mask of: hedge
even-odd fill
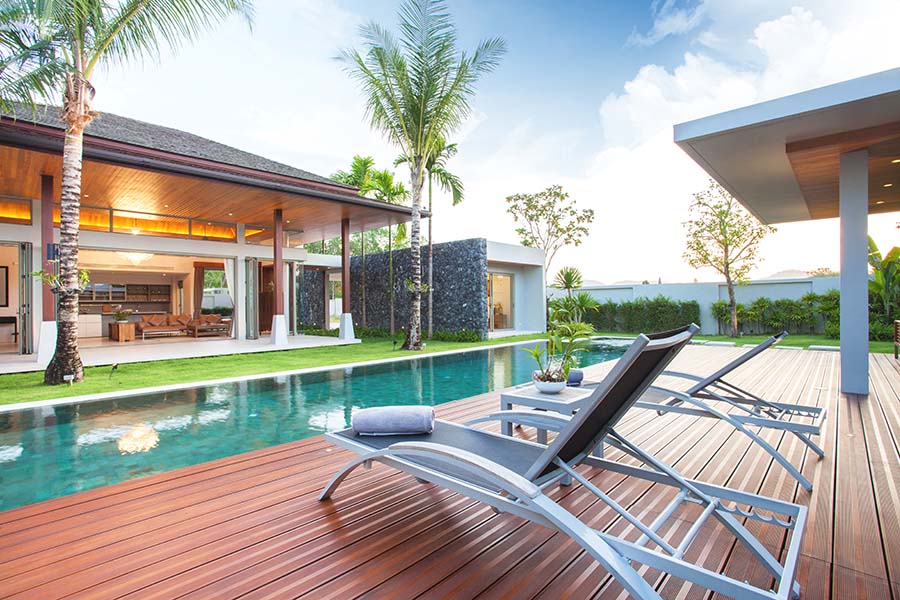
[[[700,307],[697,301],[677,301],[661,295],[651,299],[643,297],[630,301],[619,302],[609,301],[600,304],[596,311],[589,311],[584,319],[599,331],[606,331],[630,333],[664,331],[700,321]]]
[[[809,293],[798,300],[759,298],[748,304],[738,303],[736,307],[740,334],[760,334],[786,331],[798,334],[815,333],[822,330],[826,337],[838,339],[840,334],[840,291],[833,289],[821,295]],[[870,303],[869,320],[869,339],[873,341],[884,341],[892,339],[892,325]],[[727,301],[716,301],[711,306],[711,311],[719,326],[719,333],[726,334],[730,331],[730,311]]]

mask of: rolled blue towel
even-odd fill
[[[410,405],[412,406],[398,406],[376,407],[359,410],[351,416],[351,427],[357,435],[382,436],[420,434],[432,433],[434,426],[434,408],[429,406]]]

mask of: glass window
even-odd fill
[[[197,239],[232,242],[236,242],[236,225],[232,223],[228,223],[212,221],[191,220],[191,237]]]
[[[79,214],[79,227],[81,230],[110,232],[110,210],[105,208],[100,208],[85,206],[81,206]],[[58,204],[54,208],[54,225],[58,227],[60,223],[60,209]]]
[[[113,210],[113,232],[120,233],[130,233],[136,235],[144,235],[166,237],[176,237],[187,238],[190,234],[190,221],[186,218],[145,213]]]
[[[0,198],[0,222],[4,223],[30,225],[32,221],[31,216],[31,201],[11,198]]]

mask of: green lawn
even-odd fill
[[[453,350],[535,339],[543,336],[526,335],[469,343],[429,341],[424,352],[394,350],[392,339],[368,339],[360,344],[212,357],[123,364],[110,377],[111,366],[85,368],[85,382],[70,386],[43,386],[43,372],[0,375],[0,405],[98,393],[119,391],[145,387],[216,379],[316,367],[344,364]]]
[[[827,338],[823,335],[802,334],[790,334],[780,343],[787,346],[797,346],[805,348],[811,345],[832,346],[838,346],[840,342],[836,339]],[[768,338],[768,335],[747,335],[737,338],[715,335],[696,335],[695,339],[715,341],[734,342],[738,345],[747,344],[757,344]],[[872,353],[893,353],[893,343],[889,341],[870,341],[868,350]],[[597,335],[617,336],[637,335],[612,332],[602,332]]]

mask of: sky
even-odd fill
[[[445,194],[435,194],[435,242],[474,237],[516,243],[515,224],[506,211],[505,197],[561,184],[580,206],[595,209],[595,220],[583,245],[562,249],[550,267],[551,274],[564,265],[580,267],[586,279],[604,283],[661,279],[666,282],[718,279],[713,271],[692,269],[683,261],[684,228],[693,193],[706,187],[708,176],[672,142],[674,123],[900,66],[899,0],[795,0],[595,1],[449,0],[463,49],[474,48],[482,38],[501,36],[509,48],[498,69],[479,82],[470,117],[452,137],[460,152],[447,166],[465,182],[466,200],[454,208]],[[141,65],[111,66],[95,78],[96,109],[181,129],[325,176],[348,166],[354,154],[371,155],[379,168],[390,167],[399,151],[368,126],[361,94],[335,57],[341,49],[361,46],[359,26],[374,20],[396,30],[398,0],[257,0],[253,28],[234,18],[189,46]],[[750,275],[763,277],[788,269],[838,268],[839,257],[837,220],[783,224],[761,245],[761,263]],[[870,216],[869,231],[882,248],[900,244],[899,213]],[[398,168],[398,177],[408,181],[408,172]]]

